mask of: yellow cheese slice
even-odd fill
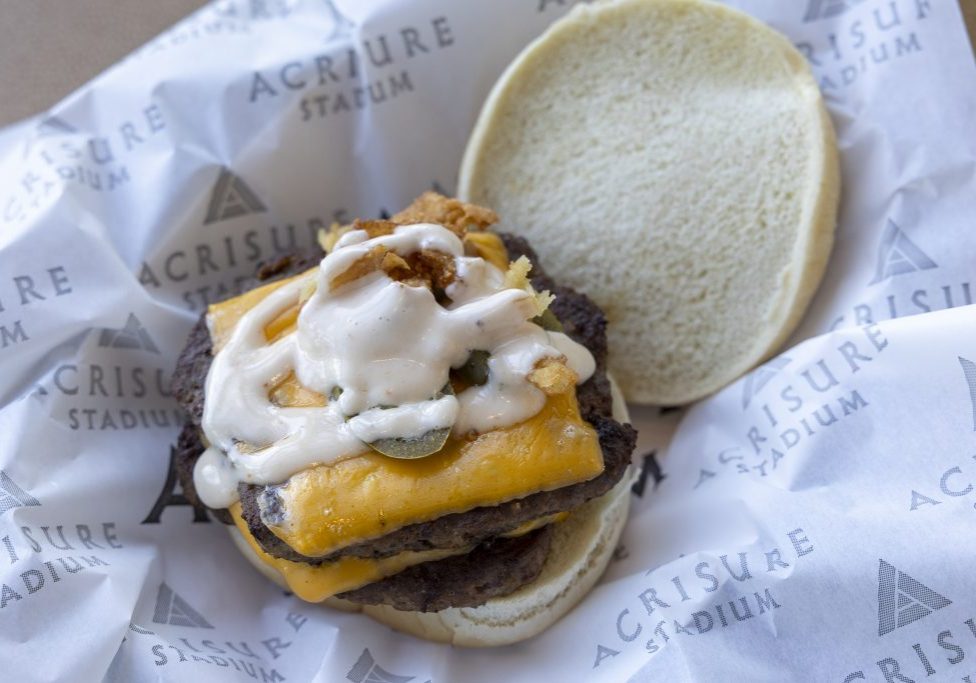
[[[342,558],[336,561],[315,566],[274,557],[262,549],[254,538],[242,516],[240,503],[234,503],[230,509],[234,524],[256,556],[265,564],[277,571],[291,591],[301,599],[311,602],[319,602],[340,593],[354,589],[387,577],[414,565],[470,552],[471,548],[448,550],[406,551],[391,557],[378,560],[359,558]],[[504,536],[509,537],[521,536],[547,524],[561,521],[569,516],[569,512],[562,512],[527,522]]]
[[[392,575],[414,565],[468,552],[470,548],[448,550],[406,551],[390,557],[377,560],[351,557],[344,557],[332,562],[314,565],[277,558],[264,551],[254,538],[242,517],[240,503],[235,503],[229,509],[238,530],[261,561],[279,572],[289,589],[298,597],[309,602],[319,602],[337,594],[354,589]]]
[[[299,407],[303,408],[314,407],[324,407],[327,403],[327,399],[324,395],[309,389],[300,383],[293,372],[290,372],[281,379],[272,385],[269,391],[269,397],[274,404],[283,407]]]
[[[581,419],[574,390],[549,398],[543,409],[530,419],[510,427],[485,433],[470,441],[451,439],[440,452],[418,460],[396,460],[371,451],[330,465],[317,466],[295,474],[277,491],[284,511],[285,525],[269,527],[279,538],[304,556],[323,556],[353,543],[382,536],[405,525],[432,520],[447,514],[466,511],[481,506],[492,505],[591,479],[603,471],[603,459],[595,429]]]
[[[218,352],[225,344],[239,319],[248,311],[281,286],[307,275],[312,271],[307,271],[300,275],[276,281],[250,290],[236,297],[208,306],[208,321],[214,355]],[[294,309],[289,308],[276,318],[265,330],[265,334],[269,341],[284,335],[289,330],[280,321],[294,311],[289,323],[291,329],[297,320],[298,305],[296,300]]]
[[[509,263],[507,250],[501,240],[495,233],[473,231],[465,234],[463,242],[473,247],[479,256],[495,266],[503,272],[507,271]]]
[[[519,537],[546,525],[561,522],[568,518],[570,513],[569,511],[563,511],[532,520],[528,520],[514,529],[506,533],[500,534],[501,537],[510,538]]]

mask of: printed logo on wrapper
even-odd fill
[[[976,462],[976,454],[969,455],[962,463],[944,469],[927,481],[916,484],[906,495],[907,508],[909,512],[928,511],[946,503],[954,504],[969,503],[976,509]],[[976,363],[962,356],[956,356],[961,368],[962,379],[968,391],[968,400],[964,406],[960,406],[952,412],[957,416],[952,419],[963,429],[976,432]]]
[[[134,313],[130,313],[120,327],[92,328],[70,347],[65,355],[77,356],[78,360],[60,362],[50,372],[47,379],[34,390],[37,395],[57,399],[50,402],[51,416],[74,431],[102,431],[123,432],[162,429],[171,430],[183,424],[184,418],[169,389],[172,362],[163,358],[158,346],[146,327]]]
[[[266,207],[246,183],[238,176],[223,166],[211,194],[206,216],[204,220],[205,225],[254,213],[262,213],[266,211]]]
[[[567,9],[585,0],[537,0],[536,9],[538,13],[544,13],[551,9]]]
[[[743,410],[747,409],[752,399],[757,396],[762,389],[776,374],[790,363],[791,359],[785,356],[780,356],[769,361],[746,376],[743,388],[742,406]]]
[[[299,0],[216,0],[159,35],[130,55],[127,59],[138,59],[171,49],[184,47],[197,41],[222,36],[238,36],[249,37],[255,33],[255,29],[270,22],[283,20],[291,16],[293,8]]]
[[[950,605],[951,601],[897,568],[880,558],[878,598],[879,602],[878,615],[879,626],[878,635],[883,636],[897,629],[919,620],[937,610]]]
[[[739,439],[716,451],[712,459],[705,459],[693,484],[693,490],[706,485],[717,477],[734,474],[764,478],[773,475],[790,462],[789,456],[792,451],[838,425],[856,419],[870,409],[871,397],[853,383],[859,372],[869,372],[875,360],[888,348],[889,342],[877,325],[868,325],[837,336],[834,346],[821,356],[799,366],[773,361],[773,370],[764,366],[745,379],[743,397],[745,422]],[[758,396],[759,389],[765,389],[764,396]],[[763,384],[756,389],[757,377]]]
[[[925,582],[881,557],[878,566],[877,595],[877,634],[880,639],[904,628],[909,631],[900,642],[913,644],[897,646],[898,638],[890,638],[880,642],[900,649],[886,652],[883,657],[875,652],[871,665],[854,670],[841,679],[846,683],[857,681],[875,681],[913,683],[941,673],[939,680],[959,680],[971,683],[971,671],[961,670],[950,678],[944,678],[955,671],[954,666],[968,660],[966,648],[976,644],[976,622],[973,618],[949,617],[951,610],[935,615],[955,603],[940,591],[931,574],[924,576]],[[908,512],[932,510],[941,505],[955,501],[973,501],[975,465],[964,463],[953,467],[940,466],[941,473],[928,482],[910,490],[910,496],[906,496]],[[969,432],[975,406],[968,401],[964,407],[954,402],[946,405],[947,418],[962,431]],[[971,398],[976,397],[976,368],[965,358],[957,356]],[[915,627],[921,621],[923,626]]]
[[[414,680],[416,676],[409,676],[394,674],[389,672],[376,663],[369,649],[364,649],[359,658],[346,675],[346,679],[355,683],[408,683]]]
[[[203,675],[221,670],[238,672],[240,681],[250,679],[268,682],[277,682],[297,679],[286,677],[280,668],[289,657],[293,661],[302,659],[301,647],[293,647],[299,643],[309,648],[321,648],[321,636],[314,631],[302,630],[309,621],[308,617],[296,612],[287,612],[280,621],[276,619],[271,625],[276,635],[257,641],[241,640],[222,634],[164,583],[160,588],[154,611],[153,622],[167,626],[174,626],[181,631],[185,628],[217,631],[198,636],[190,635],[165,639],[152,630],[130,622],[129,630],[137,636],[133,638],[137,647],[144,649],[156,667],[175,667],[178,671],[195,670]],[[166,680],[186,680],[182,678],[166,678]]]
[[[936,263],[913,242],[907,236],[893,220],[889,218],[879,246],[877,266],[874,277],[869,284],[873,285],[895,276],[938,267]]]
[[[958,360],[962,368],[965,380],[969,389],[970,399],[972,404],[973,426],[973,431],[976,431],[976,364],[971,360],[959,356]]]
[[[54,301],[76,293],[66,268],[62,265],[44,267],[46,264],[24,264],[25,270],[14,270],[15,266],[4,264],[0,280],[0,351],[28,342],[33,338],[35,333],[28,313],[44,307],[57,305]]]
[[[843,678],[844,683],[859,681],[876,681],[911,683],[939,674],[944,676],[937,680],[960,680],[964,683],[971,683],[969,675],[946,679],[946,666],[953,667],[967,659],[964,646],[971,638],[976,641],[976,621],[971,617],[959,623],[943,622],[928,626],[928,633],[916,628],[903,642],[915,642],[909,646],[904,644],[898,652],[889,652],[873,661],[871,666],[854,670]],[[953,604],[952,600],[881,558],[878,564],[878,637],[882,638],[899,629],[906,628],[923,620],[927,623],[938,621],[928,617]]]
[[[652,492],[657,490],[660,485],[667,477],[657,459],[657,451],[651,450],[633,462],[641,462],[638,475],[631,487],[631,491],[637,498],[641,498],[648,492],[648,483]],[[612,556],[612,561],[617,562],[623,561],[630,556],[628,548],[621,542],[614,550]]]
[[[159,355],[159,350],[146,329],[139,320],[134,313],[130,313],[123,327],[117,329],[113,328],[103,328],[99,336],[98,346],[102,348],[123,349],[140,349]]]
[[[932,680],[946,681],[951,680],[972,683],[971,673],[965,664],[957,675],[948,678],[945,674],[951,674],[957,664],[970,661],[965,646],[972,647],[976,641],[976,622],[972,617],[963,621],[932,626],[927,633],[913,633],[910,638],[914,643],[889,652],[873,661],[870,665],[848,673],[845,677],[835,679],[848,683],[859,681],[886,683],[918,683],[939,673],[943,676]]]
[[[48,135],[64,135],[77,133],[78,129],[60,117],[52,114],[45,117],[37,124],[37,136],[42,137]]]
[[[115,522],[107,521],[99,523],[46,524],[38,525],[21,523],[0,538],[0,556],[9,570],[0,586],[0,615],[6,610],[36,609],[34,599],[50,590],[57,592],[72,584],[75,577],[91,571],[106,574],[114,561],[113,553],[126,547],[118,535]],[[0,514],[12,508],[40,506],[40,502],[13,482],[5,473],[0,472]]]
[[[354,22],[341,11],[337,2],[323,3],[332,27],[324,42],[332,48],[327,52],[289,61],[274,69],[254,71],[247,89],[247,104],[260,105],[297,92],[304,93],[298,101],[299,121],[304,122],[333,118],[354,112],[376,107],[416,92],[415,76],[410,67],[415,59],[420,59],[455,45],[455,38],[448,16],[441,15],[374,34],[353,32]]]
[[[934,281],[939,266],[930,253],[923,249],[918,236],[913,240],[906,229],[890,217],[885,217],[885,226],[878,244],[871,278],[868,284],[869,293],[874,288],[874,298],[852,304],[846,313],[836,318],[829,326],[831,330],[853,325],[870,325],[880,321],[974,304],[970,281]],[[887,283],[887,288],[875,287],[882,283]]]
[[[158,103],[150,101],[138,109],[125,114],[114,122],[100,122],[98,130],[88,130],[52,112],[43,118],[35,130],[19,175],[5,189],[8,193],[0,196],[0,224],[17,224],[25,222],[67,190],[71,192],[92,193],[103,198],[133,184],[135,162],[164,138],[163,131],[167,130],[163,110]]]
[[[241,292],[244,286],[251,282],[258,264],[266,263],[281,255],[319,248],[317,240],[318,233],[333,223],[350,224],[354,215],[375,216],[383,213],[382,203],[378,208],[353,212],[347,207],[335,208],[330,212],[287,223],[271,223],[266,220],[268,203],[255,183],[245,181],[240,174],[220,166],[206,202],[200,207],[199,224],[208,226],[207,231],[185,230],[185,240],[197,240],[183,243],[177,248],[153,255],[141,264],[138,276],[139,283],[151,292],[162,292],[176,299],[191,312],[203,311],[210,304]],[[430,188],[443,194],[448,194],[438,181],[433,180]]]
[[[162,583],[159,588],[152,621],[156,623],[207,629],[213,629],[212,625],[198,612],[193,608],[180,596],[173,591],[166,583]]]
[[[643,498],[647,485],[649,477],[652,483],[652,490],[656,490],[661,483],[666,477],[657,459],[657,451],[650,451],[640,458],[641,466],[637,479],[631,487],[633,494],[642,499]]]
[[[771,548],[749,548],[736,552],[733,560],[728,553],[691,564],[685,558],[672,563],[674,575],[669,577],[651,569],[645,575],[656,574],[648,583],[635,587],[630,603],[617,610],[614,621],[599,635],[591,667],[596,669],[625,650],[640,647],[649,655],[655,654],[674,640],[682,641],[725,631],[751,619],[772,620],[772,611],[788,608],[765,578],[778,572],[791,573],[816,550],[816,546],[802,526],[783,533],[785,542]],[[690,603],[699,608],[689,614],[683,603]],[[720,590],[723,598],[716,599]]]
[[[15,483],[3,470],[0,470],[0,515],[14,508],[29,506],[40,506],[40,502],[26,491]]]
[[[868,73],[892,66],[922,54],[926,45],[921,26],[939,5],[929,0],[807,0],[803,21],[811,25],[808,39],[797,42],[796,46],[809,62],[821,88],[828,97],[843,97],[844,91]],[[820,24],[811,24],[822,19],[834,19],[823,24],[824,30],[820,32]]]
[[[864,2],[866,0],[808,0],[807,8],[803,18],[803,22],[810,22],[839,15],[845,12],[855,6]]]
[[[201,505],[195,505],[181,492],[177,491],[179,484],[175,463],[177,449],[174,445],[170,450],[170,455],[164,483],[159,495],[147,515],[140,524],[160,524],[163,512],[169,507],[191,507],[193,511],[193,523],[206,523],[210,521],[207,508]]]
[[[303,221],[275,224],[267,222],[267,202],[253,182],[245,181],[241,174],[224,167],[218,167],[206,203],[200,206],[199,225],[207,226],[207,231],[185,230],[185,239],[198,241],[183,243],[177,248],[154,255],[142,263],[138,274],[139,284],[151,291],[161,291],[179,299],[189,311],[202,311],[210,304],[241,292],[245,284],[251,281],[258,264],[283,254],[296,252],[315,247],[318,232],[333,222],[348,222],[347,209],[337,209],[329,216],[311,216]]]
[[[327,43],[343,38],[348,37],[352,32],[356,25],[354,21],[341,12],[337,5],[335,0],[322,0],[325,6],[326,11],[332,22],[332,28],[326,40]]]
[[[910,490],[907,500],[908,504],[908,511],[912,512],[929,510],[945,503],[971,501],[976,497],[976,487],[973,483],[976,472],[976,467],[970,462],[944,469],[937,478]],[[976,455],[972,455],[971,459],[976,462]]]

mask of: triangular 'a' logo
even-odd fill
[[[869,284],[875,284],[894,276],[921,270],[937,268],[937,264],[914,243],[910,240],[896,223],[889,219],[879,247],[877,265],[874,277]]]
[[[642,498],[645,491],[648,478],[651,477],[653,484],[653,489],[657,489],[659,485],[666,477],[661,467],[656,458],[656,451],[652,450],[643,456],[643,463],[637,478],[631,488],[632,492],[637,496]]]
[[[29,506],[39,506],[40,502],[35,498],[15,484],[13,480],[4,472],[0,469],[0,515],[11,509]]]
[[[751,401],[772,378],[776,374],[790,363],[791,359],[785,356],[781,356],[771,360],[765,364],[759,367],[746,377],[743,389],[742,404],[743,410],[747,409]]]
[[[265,212],[266,208],[257,196],[241,178],[232,173],[226,168],[222,168],[216,183],[212,191],[204,224],[209,224],[253,213]]]
[[[364,649],[357,661],[346,675],[346,678],[354,683],[407,683],[415,678],[414,676],[406,676],[393,674],[385,670],[376,663],[368,649]]]
[[[210,629],[214,628],[207,621],[182,598],[178,595],[166,584],[162,583],[159,589],[152,622],[163,624]]]
[[[879,568],[879,637],[896,629],[914,622],[937,610],[950,605],[951,601],[887,562],[881,558]]]
[[[865,1],[863,0],[808,0],[807,9],[803,19],[804,23],[839,15],[855,6]]]
[[[355,23],[340,11],[336,5],[334,0],[323,0],[326,6],[326,10],[332,22],[332,28],[326,40],[327,43],[332,42],[340,38],[349,36],[355,27]]]
[[[960,356],[958,359],[963,370],[964,376],[968,385],[970,393],[970,397],[972,405],[974,431],[976,431],[976,365],[973,361]]]
[[[130,313],[124,326],[120,328],[103,328],[99,337],[98,345],[104,348],[127,349],[140,349],[158,354],[159,350],[145,328],[134,314]]]
[[[37,126],[37,131],[40,136],[72,134],[78,132],[77,128],[68,123],[61,118],[55,115],[49,115],[40,121]]]

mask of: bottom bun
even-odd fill
[[[541,633],[572,609],[592,588],[606,569],[628,517],[630,493],[636,470],[632,464],[612,490],[600,497],[589,501],[575,510],[563,521],[555,525],[549,552],[539,577],[508,595],[491,599],[477,607],[450,608],[430,613],[400,611],[386,605],[363,605],[336,598],[328,599],[325,604],[343,611],[360,612],[399,631],[432,641],[472,647],[502,646],[522,641]],[[287,588],[278,572],[261,561],[235,527],[229,526],[231,535],[236,545],[259,571],[277,584]],[[621,422],[629,422],[627,408],[615,383],[611,379],[614,417]]]

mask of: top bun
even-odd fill
[[[839,192],[839,168],[833,130],[816,83],[804,59],[782,35],[742,13],[701,0],[620,0],[577,7],[523,51],[498,81],[483,108],[465,154],[460,177],[460,198],[495,208],[503,228],[520,232],[545,247],[545,266],[559,281],[588,293],[609,316],[610,367],[631,402],[680,405],[713,393],[771,355],[798,323],[823,274],[832,243]]]

